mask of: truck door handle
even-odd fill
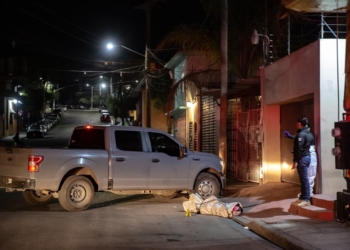
[[[125,158],[116,158],[116,161],[119,162],[124,162],[125,160]]]
[[[200,161],[200,158],[193,158],[194,161]]]
[[[151,161],[157,163],[161,161],[158,159],[151,159],[153,160]]]

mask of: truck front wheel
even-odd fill
[[[50,203],[53,198],[52,194],[48,193],[48,194],[41,193],[43,192],[40,190],[34,191],[36,190],[26,190],[22,192],[22,195],[26,202],[32,205],[45,205],[49,203]]]
[[[213,195],[217,197],[219,196],[220,192],[220,185],[217,179],[212,174],[208,173],[201,173],[197,178],[194,189],[196,193],[197,193],[204,199],[205,199]]]
[[[171,199],[177,196],[177,191],[175,190],[168,190],[161,193],[155,194],[154,195],[155,197],[163,199]]]
[[[58,197],[60,205],[66,210],[75,212],[80,211],[86,210],[92,203],[94,198],[94,189],[92,184],[90,180],[83,176],[69,176],[64,182],[59,192],[58,193]]]

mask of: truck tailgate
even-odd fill
[[[0,176],[14,176],[18,177],[29,178],[30,174],[28,171],[28,156],[32,153],[32,149],[28,148],[0,147]]]

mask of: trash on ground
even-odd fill
[[[234,216],[241,215],[243,212],[243,207],[240,202],[235,202],[225,203],[223,202],[215,196],[211,196],[204,200],[203,200],[199,194],[195,193],[190,195],[189,200],[183,202],[183,207],[186,213],[186,217],[190,217],[192,213],[197,213],[210,215],[214,215],[226,218],[231,218]]]

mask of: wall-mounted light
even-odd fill
[[[187,102],[187,107],[189,107],[189,108],[194,106],[194,105],[196,102],[196,98],[193,99],[188,101]]]
[[[270,63],[268,62],[269,52],[269,48],[270,40],[268,36],[263,34],[259,34],[257,30],[255,28],[251,37],[251,42],[253,45],[257,45],[259,42],[259,37],[262,37],[263,43],[263,56],[264,66],[266,66]]]

